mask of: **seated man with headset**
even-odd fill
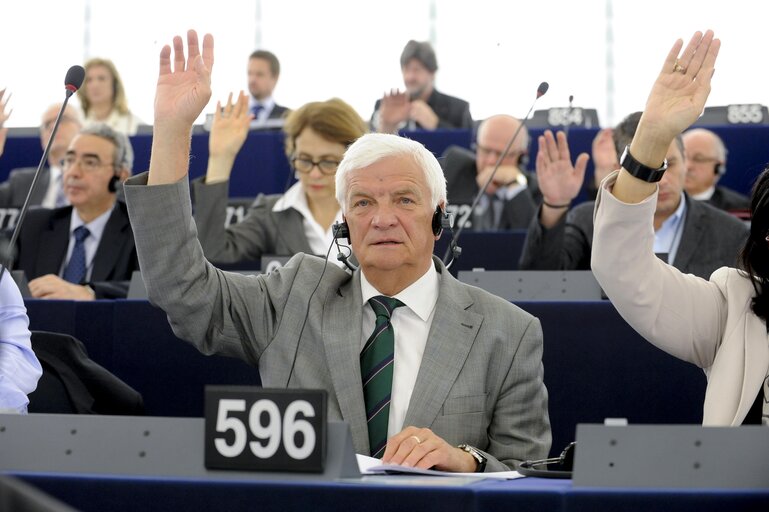
[[[29,280],[30,293],[34,298],[53,299],[88,300],[104,298],[122,298],[126,296],[131,274],[139,268],[132,232],[125,203],[116,198],[118,190],[130,174],[133,161],[133,151],[128,138],[105,125],[95,125],[83,129],[72,140],[62,163],[64,191],[71,206],[52,209],[35,209],[29,211],[20,231],[14,268],[23,270]]]
[[[435,157],[419,143],[388,134],[367,134],[349,146],[336,174],[336,196],[343,213],[351,248],[360,266],[350,273],[320,257],[298,253],[283,267],[266,275],[246,276],[220,271],[204,259],[191,213],[188,178],[190,127],[210,99],[210,69],[213,62],[213,37],[205,36],[201,55],[196,32],[188,32],[190,55],[185,68],[181,38],[176,38],[173,72],[170,46],[161,49],[155,116],[153,149],[149,173],[129,179],[125,191],[150,301],[165,310],[175,334],[207,354],[218,353],[242,359],[257,367],[264,386],[327,390],[327,419],[348,422],[356,452],[381,457],[384,462],[451,471],[498,471],[514,468],[522,461],[547,455],[551,441],[542,363],[542,332],[539,320],[507,301],[456,280],[433,254],[434,243],[447,223],[445,178]]]
[[[482,122],[478,129],[474,153],[457,146],[450,146],[443,155],[441,164],[447,180],[448,210],[457,216],[457,224],[474,231],[525,229],[536,212],[539,196],[535,176],[524,172],[528,145],[528,132],[518,119],[505,115],[495,115]],[[473,212],[469,211],[476,196],[488,180],[509,141],[520,127],[520,132],[507,154],[502,159],[494,177],[480,199]]]

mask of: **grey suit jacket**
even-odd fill
[[[300,252],[312,253],[305,234],[302,215],[293,209],[273,213],[272,208],[281,196],[277,195],[258,195],[243,221],[225,228],[225,221],[229,181],[208,185],[201,179],[193,180],[193,191],[195,199],[195,207],[194,218],[198,228],[198,236],[205,255],[209,260],[221,263],[235,263],[241,261],[258,261],[262,255],[293,255]]]
[[[356,451],[369,454],[359,361],[362,337],[360,322],[362,303],[359,270],[351,276],[334,265],[324,267],[324,259],[298,253],[286,266],[269,274],[251,277],[220,271],[205,261],[191,216],[187,179],[168,185],[145,187],[146,174],[131,179],[125,189],[150,302],[164,309],[175,333],[207,354],[218,353],[243,359],[259,368],[264,386],[326,389],[329,393],[328,418],[349,422]],[[456,281],[436,258],[434,262],[440,275],[439,299],[404,424],[430,428],[451,444],[469,443],[489,454],[488,471],[503,470],[524,460],[546,456],[551,440],[542,365],[542,334],[538,320],[505,300]]]
[[[11,171],[7,180],[0,184],[0,207],[5,208],[21,208],[26,198],[32,183],[36,168],[19,168]],[[48,187],[50,172],[49,167],[44,167],[41,171],[37,184],[31,197],[30,206],[35,206],[40,205],[45,197]]]
[[[681,240],[672,265],[685,273],[693,274],[707,279],[715,270],[723,266],[734,266],[740,249],[748,236],[748,228],[736,218],[699,201],[693,200],[685,193],[686,211]],[[593,212],[596,204],[592,201],[575,206],[558,225],[546,230],[540,223],[538,213],[532,220],[526,238],[519,265],[521,270],[589,270],[593,240]]]
[[[713,194],[707,203],[718,209],[729,211],[740,210],[746,210],[750,208],[750,201],[748,197],[730,189],[722,186],[717,186]]]

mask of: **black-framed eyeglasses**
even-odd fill
[[[92,172],[104,166],[112,166],[114,163],[102,163],[99,157],[96,156],[86,155],[79,159],[75,154],[72,154],[65,156],[61,163],[62,168],[65,172],[67,170],[79,162],[81,170],[88,172]]]
[[[305,158],[295,157],[291,159],[292,165],[295,170],[302,173],[310,173],[315,166],[317,166],[322,174],[331,175],[335,173],[340,163],[338,160],[324,159],[317,161]]]

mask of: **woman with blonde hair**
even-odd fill
[[[298,181],[283,194],[257,196],[244,220],[224,229],[229,179],[235,158],[246,139],[252,115],[248,111],[247,97],[241,92],[235,104],[230,96],[223,109],[218,102],[209,140],[209,162],[205,178],[194,181],[195,215],[199,238],[207,259],[220,263],[233,263],[241,261],[257,261],[263,255],[291,255],[301,252],[312,254],[326,254],[333,239],[332,223],[342,220],[341,210],[335,196],[335,174],[346,148],[367,131],[367,125],[352,107],[338,98],[306,104],[288,115],[284,127],[286,153]]]
[[[106,124],[116,131],[129,135],[134,135],[137,131],[138,125],[143,123],[128,110],[125,90],[118,72],[113,62],[107,59],[99,58],[92,58],[85,63],[85,79],[84,84],[78,91],[78,97],[86,119],[86,126],[98,123]]]

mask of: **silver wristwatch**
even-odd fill
[[[477,467],[475,472],[484,472],[487,462],[486,458],[481,451],[474,447],[466,444],[461,444],[456,447],[468,453],[475,459],[477,463]]]

